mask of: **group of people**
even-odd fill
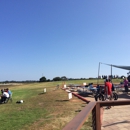
[[[109,97],[112,96],[112,91],[114,91],[114,86],[111,81],[110,79],[106,79],[105,84],[105,92],[108,99],[108,95]],[[127,77],[126,79],[125,77],[123,82],[126,94],[128,94],[129,80],[128,82]]]
[[[1,103],[6,103],[7,99],[11,99],[12,101],[12,92],[7,88],[5,89],[1,89]]]
[[[105,92],[106,100],[111,100],[112,98],[113,91],[112,93],[113,90],[114,92],[114,86],[111,81],[110,79],[106,79],[104,85]],[[124,81],[123,82],[126,94],[128,94],[128,90],[129,82],[126,77],[125,79],[124,77]],[[104,109],[102,106],[100,109],[100,120],[102,126],[103,114]],[[110,106],[109,108],[111,108]]]
[[[110,79],[105,79],[104,83],[104,87],[103,88],[99,85],[97,85],[96,89],[97,87],[97,93],[99,93],[103,90],[102,89],[104,90],[105,98],[106,99],[110,98],[111,96],[112,98],[112,91],[116,90],[115,89],[113,84]]]

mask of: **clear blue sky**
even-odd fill
[[[99,62],[117,65],[130,65],[130,57],[129,59],[130,51],[130,1],[128,0],[122,1],[124,0],[90,0],[36,0],[1,0],[0,3],[0,61],[0,81],[11,80],[38,80],[43,74],[47,79],[51,79],[57,76],[65,76],[69,78],[80,78],[97,77],[98,71],[98,66]],[[101,64],[101,68],[100,75],[110,75],[110,67]],[[113,68],[113,74],[122,75],[126,75],[128,71],[119,69]]]

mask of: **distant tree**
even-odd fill
[[[101,79],[101,76],[98,76],[98,79]]]
[[[39,81],[42,82],[46,82],[46,77],[42,76],[44,77],[41,77]]]
[[[107,77],[107,75],[102,75],[102,79],[106,79]],[[109,77],[109,76],[108,75],[108,77]]]
[[[117,74],[116,76],[117,80],[119,77]]]
[[[7,81],[6,79],[5,83],[9,83],[8,79]]]
[[[62,76],[61,79],[61,80],[66,81],[67,79],[67,77],[66,76]]]
[[[69,78],[68,80],[73,80],[73,78]]]
[[[48,79],[45,81],[49,82],[52,80]]]
[[[121,79],[125,78],[124,74],[123,76],[122,74]]]
[[[54,79],[53,77],[53,81],[59,81],[63,80],[59,77],[55,77]]]
[[[91,79],[95,79],[96,78],[90,77],[89,76],[90,81]]]
[[[109,79],[113,78],[113,75],[109,75],[108,78],[111,78]]]

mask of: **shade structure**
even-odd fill
[[[129,70],[130,73],[130,66],[126,66],[116,65],[108,64],[99,62],[98,72],[98,76],[97,85],[99,82],[99,78],[100,68],[100,64],[104,64],[110,66],[111,66],[111,77],[112,75],[112,67],[119,68],[120,69]],[[112,76],[111,79],[112,81]],[[128,74],[128,73],[127,72],[127,74]]]
[[[127,70],[130,70],[130,66],[125,66],[115,65],[103,63],[100,64],[104,64],[114,67]]]
[[[130,66],[123,66],[111,65],[114,67],[127,70],[130,70]]]

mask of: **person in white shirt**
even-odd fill
[[[3,90],[1,90],[2,95],[1,98],[1,102],[4,103],[5,103],[6,99],[9,98],[9,94]]]

